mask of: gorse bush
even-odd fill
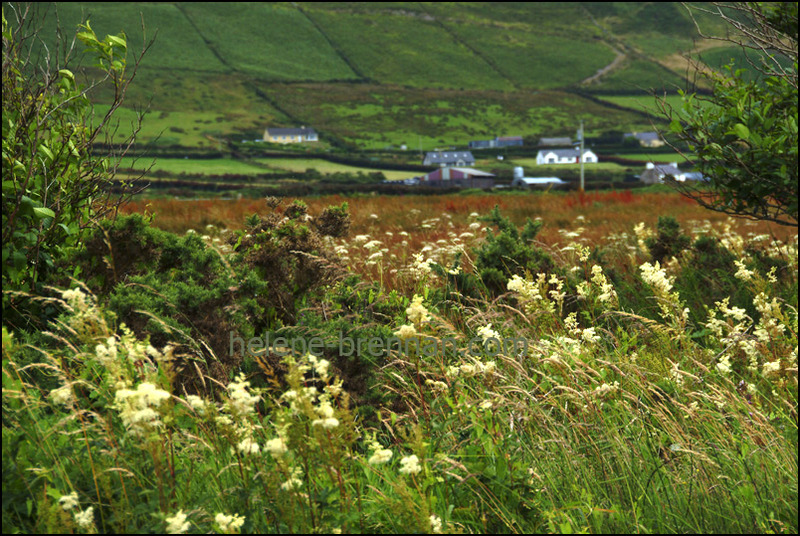
[[[482,238],[478,221],[456,241],[405,256],[394,256],[371,236],[343,237],[344,207],[325,212],[333,223],[310,216],[302,202],[252,218],[241,233],[178,236],[153,231],[142,218],[120,219],[87,243],[109,252],[80,259],[90,288],[110,287],[109,298],[95,297],[83,286],[59,292],[48,301],[64,313],[46,333],[34,336],[3,330],[3,425],[4,531],[319,532],[794,532],[797,528],[797,304],[795,276],[787,268],[797,267],[797,246],[746,240],[729,230],[708,229],[674,257],[654,261],[644,240],[657,232],[644,226],[598,251],[581,244],[579,233],[570,233],[568,246],[507,254],[502,288],[482,287],[480,255],[503,244],[501,235],[536,236],[515,228],[494,211],[488,219],[502,230]],[[244,288],[243,276],[274,302],[276,287],[290,306],[266,328],[267,335],[283,335],[286,345],[263,348],[220,371],[186,359],[194,337],[199,348],[209,347],[196,315],[217,315],[246,340],[264,308],[260,297],[225,293],[225,284]],[[310,286],[303,272],[320,269],[301,261],[335,257],[345,264],[396,270],[400,291],[353,275]],[[688,303],[703,303],[698,286],[677,283],[712,267],[726,281],[735,280],[748,309],[724,297],[691,312]],[[315,352],[290,352],[293,340],[314,335],[326,342]],[[473,277],[478,293],[458,300],[458,276]],[[139,262],[111,261],[125,245],[145,258]],[[195,391],[187,387],[185,367],[197,363]],[[125,301],[138,313],[124,317],[138,323],[132,330],[123,319]],[[357,347],[339,345],[340,336],[350,337]],[[126,291],[147,286],[140,299]]]

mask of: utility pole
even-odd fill
[[[584,163],[583,159],[584,149],[584,133],[583,120],[581,120],[580,125],[579,135],[580,141],[580,151],[579,155],[580,169],[580,192],[584,192]]]

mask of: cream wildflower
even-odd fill
[[[482,338],[483,342],[485,343],[491,339],[495,339],[496,341],[500,341],[500,335],[495,331],[491,329],[491,323],[486,326],[482,327],[477,330],[478,335]]]
[[[231,515],[229,516],[219,512],[215,517],[215,521],[222,532],[238,531],[243,525],[245,520],[245,516]]]
[[[426,379],[425,385],[430,387],[436,391],[445,391],[448,389],[448,385],[444,382],[430,379]]]
[[[415,337],[417,333],[413,325],[403,325],[396,331],[392,333],[400,339],[404,340],[409,339]]]
[[[647,263],[642,264],[640,268],[643,280],[651,286],[658,290],[662,294],[667,295],[672,289],[672,281],[666,276],[666,272],[660,265],[657,260],[654,265]]]
[[[738,260],[734,260],[734,264],[735,264],[737,268],[737,272],[735,273],[735,277],[743,281],[749,281],[753,279],[754,272],[748,269],[742,261]]]
[[[376,441],[372,446],[374,450],[367,462],[371,465],[378,465],[383,464],[389,462],[393,455],[393,453],[390,449],[386,449],[380,448],[380,446]]]
[[[59,503],[65,511],[70,510],[75,507],[79,504],[77,492],[73,492],[68,495],[64,495],[59,499]]]
[[[94,524],[93,507],[86,508],[87,509],[77,513],[74,516],[75,521],[78,526],[84,529],[89,529]]]
[[[69,405],[74,399],[74,395],[71,386],[67,385],[62,386],[62,387],[55,389],[50,392],[50,397],[56,404],[65,405]]]
[[[171,395],[165,391],[156,388],[152,383],[141,383],[136,390],[120,389],[115,394],[115,406],[120,412],[120,416],[125,424],[134,434],[139,435],[145,430],[145,426],[156,427],[160,425],[159,415],[152,407],[161,405],[165,400],[169,399]]]
[[[186,521],[187,515],[180,509],[174,516],[166,518],[167,527],[166,528],[166,532],[172,534],[179,534],[184,533],[190,528],[190,523]]]
[[[595,327],[592,327],[581,330],[581,336],[583,340],[589,343],[596,343],[600,341],[601,337],[595,333]]]
[[[187,401],[192,408],[197,411],[200,412],[204,411],[206,407],[206,401],[200,397],[196,395],[187,395]]]
[[[419,473],[422,469],[419,463],[419,459],[415,454],[410,456],[404,457],[400,460],[400,466],[399,472],[406,474],[415,474]]]
[[[603,397],[611,394],[615,392],[619,389],[619,381],[614,381],[611,385],[604,383],[598,387],[594,390],[594,394],[600,397]]]
[[[291,491],[297,489],[301,487],[303,483],[300,478],[302,475],[302,470],[299,468],[294,468],[291,475],[288,480],[281,485],[282,490]]]
[[[89,303],[87,303],[87,295],[79,288],[74,288],[76,289],[62,291],[62,297],[73,310],[80,311],[85,311],[89,308]]]
[[[729,357],[727,355],[723,355],[720,359],[716,366],[716,369],[723,374],[727,374],[731,372],[731,365]]]
[[[287,446],[281,437],[276,437],[266,442],[265,447],[266,450],[276,457],[285,454],[288,450]]]
[[[248,455],[253,455],[258,454],[260,450],[260,446],[250,437],[245,437],[237,446],[238,451],[243,454]]]
[[[327,418],[325,419],[317,419],[311,422],[313,426],[321,426],[326,429],[331,429],[336,427],[340,424],[337,418]]]
[[[242,416],[250,414],[254,412],[254,405],[260,400],[260,396],[256,395],[250,395],[247,390],[250,386],[250,382],[245,380],[245,376],[242,372],[235,380],[228,385],[229,396],[228,407],[231,414],[235,416]]]
[[[777,376],[780,372],[781,365],[780,360],[777,360],[772,362],[765,362],[762,367],[762,372],[765,377]]]
[[[431,515],[429,519],[431,526],[431,533],[442,533],[442,522],[439,517],[435,515]]]
[[[425,322],[431,319],[428,311],[422,304],[423,297],[421,296],[415,295],[410,306],[406,310],[409,321],[416,325],[420,325]]]

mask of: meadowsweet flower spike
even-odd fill
[[[85,510],[77,513],[74,516],[76,524],[80,527],[84,529],[90,529],[94,524],[93,507],[90,507]]]
[[[68,495],[64,495],[58,500],[59,504],[61,504],[62,508],[66,511],[70,510],[75,507],[79,504],[78,500],[78,496],[77,492],[73,492]]]
[[[119,389],[115,395],[115,406],[119,412],[124,424],[129,428],[134,435],[141,435],[149,428],[158,427],[161,423],[157,412],[153,408],[158,407],[172,396],[168,392],[158,389],[152,384],[146,382],[139,385],[136,390],[126,389]]]
[[[186,520],[187,516],[181,509],[173,516],[166,518],[167,527],[166,528],[166,532],[172,534],[179,534],[184,533],[190,528],[190,523]]]
[[[399,472],[406,474],[416,474],[420,472],[422,468],[416,455],[410,455],[412,456],[403,457],[400,462],[400,466]]]
[[[245,517],[234,514],[232,515],[226,515],[222,513],[218,513],[215,517],[215,521],[222,532],[239,531],[245,522]]]
[[[269,452],[276,457],[285,454],[288,450],[287,446],[281,437],[277,437],[267,441],[265,445],[265,449]]]
[[[406,310],[409,320],[415,325],[419,325],[430,320],[430,315],[426,308],[422,305],[423,297],[421,296],[415,295],[410,306]]]

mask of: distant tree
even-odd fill
[[[110,188],[120,158],[133,143],[135,134],[119,145],[109,144],[112,153],[104,157],[95,156],[94,147],[99,141],[109,141],[112,114],[120,106],[142,56],[149,45],[145,47],[132,68],[127,68],[127,42],[124,34],[99,39],[87,21],[81,25],[71,42],[62,38],[55,47],[46,44],[39,34],[42,17],[37,3],[21,4],[4,3],[2,14],[2,279],[3,289],[35,293],[53,274],[58,259],[80,243],[87,229],[104,216],[114,213],[122,198]],[[98,80],[87,87],[82,87],[75,65],[77,40],[84,44]],[[96,115],[87,93],[102,84],[111,84],[113,97],[108,113]],[[12,297],[4,294],[3,305],[4,316],[17,308]]]
[[[731,64],[719,71],[697,66],[699,75],[711,82],[712,96],[704,96],[692,91],[682,91],[682,106],[674,109],[663,99],[658,99],[662,111],[670,120],[670,130],[688,149],[700,172],[709,179],[707,183],[668,181],[680,192],[712,210],[792,226],[798,226],[798,81],[797,74],[798,6],[796,2],[763,2],[759,3],[715,3],[705,7],[694,4],[686,8],[713,14],[726,22],[732,32],[723,37],[708,37],[698,28],[702,36],[737,44],[745,50],[749,65],[745,68]]]

